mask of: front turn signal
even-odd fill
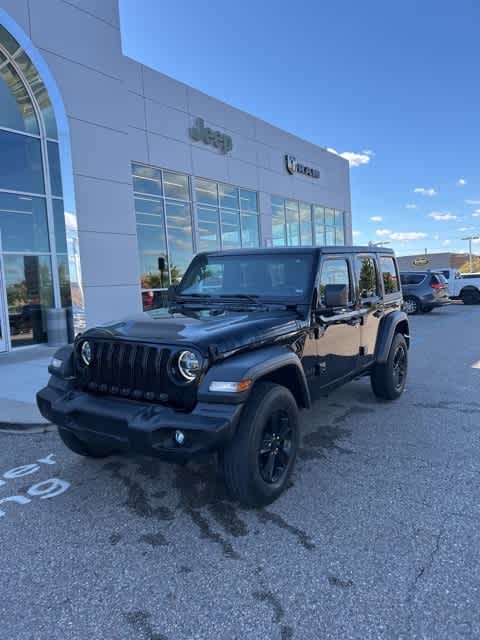
[[[214,381],[210,383],[209,388],[209,392],[224,393],[241,393],[247,391],[252,386],[253,382],[251,379],[246,379],[238,382]]]

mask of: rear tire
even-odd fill
[[[379,398],[386,400],[394,400],[400,397],[404,390],[406,383],[408,368],[408,350],[405,338],[402,333],[395,333],[386,363],[376,364],[371,375],[371,384],[374,394]]]
[[[295,463],[299,440],[299,421],[297,404],[291,392],[282,386],[268,382],[260,382],[255,386],[242,414],[235,436],[222,452],[222,459],[225,481],[229,495],[248,507],[262,507],[274,501],[286,488]]]
[[[58,433],[65,446],[73,452],[84,457],[99,458],[107,457],[115,452],[112,448],[98,443],[88,442],[81,440],[74,434],[70,431],[61,427],[58,427]]]
[[[420,311],[420,304],[417,298],[416,298],[412,296],[408,296],[404,298],[404,308],[407,314],[412,315],[418,314]]]
[[[471,305],[480,304],[480,293],[479,293],[475,291],[467,290],[469,291],[462,292],[461,297],[462,300],[465,305]]]

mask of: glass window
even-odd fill
[[[19,48],[19,44],[17,42],[4,27],[0,25],[0,42],[8,52],[8,53],[13,55]]]
[[[360,298],[370,298],[378,295],[377,275],[374,258],[367,256],[357,256],[355,262],[356,262],[357,284]]]
[[[39,135],[39,131],[38,124],[33,105],[29,97],[26,89],[21,79],[11,64],[9,64],[0,69],[0,126]]]
[[[67,308],[72,306],[72,302],[69,271],[68,256],[64,254],[62,255],[57,255],[57,262],[59,275],[59,279],[61,302],[63,308]]]
[[[53,307],[53,293],[51,263],[49,256],[38,256],[4,255],[4,261],[10,330],[12,343],[15,346],[47,341],[46,309]]]
[[[285,246],[285,202],[282,198],[272,197],[272,242],[273,246]]]
[[[343,211],[335,210],[334,218],[335,220],[335,225],[338,226],[343,227],[344,223],[344,213]]]
[[[334,209],[329,208],[325,208],[325,223],[328,227],[328,225],[333,226],[335,223]]]
[[[259,246],[259,221],[257,215],[241,214],[240,221],[241,219],[241,243],[242,247],[253,248]]]
[[[314,204],[312,208],[314,229],[315,245],[319,246],[323,246],[325,243],[325,230],[324,221],[325,219],[324,208]]]
[[[343,227],[336,227],[335,230],[335,244],[341,246],[345,245],[344,244],[344,231]]]
[[[27,80],[34,94],[38,104],[41,110],[47,137],[57,139],[58,135],[55,118],[52,105],[45,87],[36,68],[28,56],[23,52],[15,58],[16,61]]]
[[[137,196],[134,201],[135,203],[135,207],[137,224],[160,225],[164,225],[164,217],[163,200],[159,199]]]
[[[44,186],[40,140],[23,135],[4,131],[0,131],[0,181],[0,189],[5,189],[40,194],[44,194]]]
[[[156,309],[163,308],[168,306],[168,296],[166,291],[156,291],[150,290],[148,291],[142,291],[142,301],[143,311],[150,311]]]
[[[300,244],[299,229],[299,219],[298,202],[293,200],[285,200],[285,214],[287,238],[287,246],[297,246]]]
[[[3,251],[16,252],[46,252],[50,251],[49,244],[46,208],[45,198],[0,193],[0,228],[2,235],[2,241]]]
[[[325,227],[325,245],[330,246],[335,245],[335,228],[329,227]]]
[[[322,264],[319,291],[320,304],[325,305],[325,287],[329,284],[345,284],[348,288],[348,300],[352,302],[351,288],[348,262],[343,258],[326,259]]]
[[[221,223],[222,243],[222,247],[226,249],[238,248],[241,246],[239,213],[229,212],[231,211],[221,210]]]
[[[386,294],[394,293],[399,291],[400,289],[397,272],[395,267],[395,263],[393,258],[384,256],[380,258],[380,263],[384,287],[385,293]]]
[[[198,206],[197,209],[198,224],[199,244],[199,251],[213,251],[220,248],[220,238],[218,216],[218,209],[204,206]]]
[[[312,226],[311,207],[309,204],[301,202],[299,206],[300,218],[300,238],[302,246],[310,246],[313,244],[312,233]]]
[[[48,155],[51,189],[52,195],[57,196],[62,196],[62,185],[60,165],[59,148],[57,143],[53,142],[48,142]]]
[[[257,193],[253,191],[242,189],[240,189],[240,207],[241,211],[246,211],[251,212],[258,213]]]
[[[219,197],[219,201],[220,207],[234,209],[239,209],[238,189],[229,185],[219,183],[218,187]]]
[[[196,195],[196,199],[198,203],[205,204],[209,204],[214,206],[218,206],[218,200],[217,183],[211,181],[195,178]]]
[[[137,238],[140,261],[141,283],[142,288],[157,288],[168,287],[169,283],[165,234],[165,230],[163,226],[151,226],[138,224],[137,227]]]
[[[174,203],[168,200],[165,205],[168,234],[168,243],[170,266],[170,273],[172,284],[175,284],[179,282],[192,258],[193,252],[192,226],[190,205],[185,203]]]
[[[134,175],[133,181],[134,191],[142,194],[161,196],[162,194],[162,190],[161,171],[152,167],[147,167],[147,166],[134,163],[132,166]]]
[[[164,171],[163,174],[163,184],[165,197],[186,201],[190,200],[189,187],[189,181],[188,176],[182,174]]]
[[[57,253],[67,253],[67,242],[66,235],[65,214],[63,200],[54,199],[53,202],[54,226],[56,249]]]

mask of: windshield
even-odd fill
[[[218,255],[201,255],[194,259],[178,289],[178,295],[226,296],[238,296],[273,299],[293,298],[298,299],[305,298],[310,289],[313,255],[309,254],[280,253],[276,254]]]

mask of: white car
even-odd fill
[[[480,273],[461,273],[454,281],[454,291],[452,297],[460,299],[467,305],[480,304]]]

